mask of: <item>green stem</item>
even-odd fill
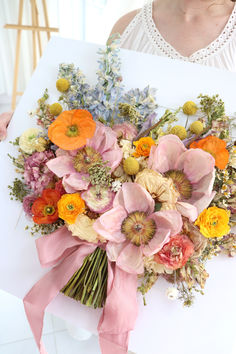
[[[147,129],[136,137],[134,140],[134,141],[146,136],[148,136],[151,131],[157,128],[163,124],[164,125],[167,120],[168,120],[169,116],[171,116],[174,114],[168,110],[166,110],[166,111],[162,117],[161,117],[159,121],[149,128]],[[164,120],[164,124],[163,123]]]
[[[187,117],[185,125],[185,129],[186,129],[189,121],[189,115],[187,115]]]
[[[106,252],[101,249],[98,246],[95,251],[84,259],[84,261],[81,267],[71,278],[61,291],[66,295],[78,301],[87,306],[93,306],[94,308],[101,307],[104,305],[106,297],[107,286],[108,270],[107,257]]]

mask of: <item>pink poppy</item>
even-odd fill
[[[116,124],[114,125],[112,129],[117,133],[117,137],[119,138],[121,137],[124,139],[132,140],[133,139],[137,136],[138,132],[136,127],[132,124],[128,122],[122,122],[124,123]]]
[[[154,212],[155,203],[150,194],[141,186],[135,183],[124,183],[114,199],[113,208],[99,217],[95,222],[93,226],[96,232],[108,241],[106,248],[108,257],[111,261],[115,261],[118,266],[127,272],[137,274],[142,274],[144,270],[143,260],[143,256],[150,256],[158,252],[169,240],[170,236],[178,234],[182,228],[182,220],[181,216],[177,211],[173,210]]]
[[[63,185],[67,193],[73,193],[82,190],[87,190],[89,184],[88,173],[88,169],[92,164],[102,160],[107,163],[112,172],[120,163],[122,158],[122,150],[118,147],[116,133],[110,128],[96,121],[96,130],[94,136],[90,139],[88,139],[86,146],[80,149],[64,153],[60,148],[56,158],[48,162],[47,166],[52,172],[60,178],[63,178]]]
[[[163,174],[168,177],[172,178],[175,186],[180,195],[177,204],[177,209],[182,215],[187,217],[193,222],[203,210],[208,207],[215,195],[213,188],[215,177],[215,160],[210,154],[200,149],[186,149],[182,141],[176,135],[167,135],[160,138],[157,146],[152,146],[149,158],[148,167]]]

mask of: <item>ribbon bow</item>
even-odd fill
[[[64,226],[51,234],[43,237],[36,240],[36,245],[40,262],[43,267],[54,267],[36,283],[23,299],[26,314],[37,345],[41,354],[47,354],[42,342],[41,342],[44,314],[47,305],[57,296],[60,291],[73,275],[81,266],[85,257],[92,253],[99,245],[86,242],[72,236],[71,232]],[[138,312],[137,298],[136,294],[137,288],[137,275],[126,273],[108,260],[108,275],[107,296],[103,312],[98,325],[99,340],[102,354],[126,354],[128,350],[129,333],[134,327]]]

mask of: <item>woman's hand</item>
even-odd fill
[[[12,117],[13,113],[14,112],[8,112],[0,114],[0,141],[4,140],[6,138],[7,134],[7,128],[10,121]]]

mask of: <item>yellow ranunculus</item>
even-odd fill
[[[221,237],[228,234],[230,232],[229,219],[229,212],[228,212],[224,209],[216,207],[211,207],[207,209],[204,209],[202,213],[198,216],[198,218],[195,223],[195,225],[199,226],[200,230],[201,233],[207,238],[212,238]]]

